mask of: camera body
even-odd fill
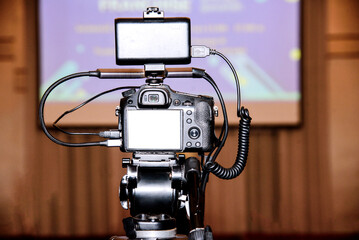
[[[122,143],[121,150],[125,152],[207,152],[212,150],[215,138],[214,133],[214,102],[212,97],[200,95],[193,95],[174,91],[168,85],[162,84],[148,84],[143,86],[137,91],[131,90],[124,93],[124,97],[120,100],[119,121],[119,129],[122,133]]]

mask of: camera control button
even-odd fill
[[[192,145],[192,143],[191,142],[187,142],[186,145],[187,147],[191,147]]]
[[[173,102],[175,106],[179,106],[181,103],[181,101],[177,99],[175,99],[174,102]]]
[[[189,118],[185,121],[189,124],[193,123],[192,122],[192,119]]]
[[[201,143],[200,142],[196,142],[195,145],[196,147],[200,147],[201,145]]]
[[[186,113],[188,115],[192,115],[192,111],[191,110],[187,110]]]
[[[183,101],[183,105],[186,106],[192,106],[193,104],[191,101],[187,100],[184,102]]]
[[[193,139],[198,139],[200,135],[200,131],[197,127],[193,127],[191,128],[190,128],[188,133],[190,138]]]

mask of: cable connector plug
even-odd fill
[[[99,136],[104,138],[117,139],[121,138],[121,132],[118,130],[111,130],[107,131],[99,132]]]
[[[199,46],[191,46],[191,57],[196,58],[202,58],[206,57],[210,55],[210,48],[207,47],[202,45],[197,45]]]
[[[105,145],[108,147],[121,147],[122,145],[122,139],[110,139],[106,141],[105,140]]]

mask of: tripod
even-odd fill
[[[133,153],[133,159],[123,159],[123,167],[127,167],[127,173],[122,179],[120,187],[120,196],[121,204],[126,210],[130,206],[131,217],[123,220],[126,236],[131,239],[172,239],[183,238],[196,239],[212,239],[212,234],[209,227],[204,228],[204,194],[200,190],[200,163],[198,159],[193,157],[187,158],[181,153],[178,157],[173,153]],[[112,237],[112,239],[124,239],[120,237]],[[189,214],[189,220],[185,216]],[[186,235],[179,235],[178,233]]]

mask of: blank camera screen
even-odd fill
[[[129,150],[133,149],[140,150],[181,150],[182,134],[182,130],[181,126],[182,122],[181,114],[181,110],[127,110],[127,126],[125,130],[127,141],[127,149]]]

